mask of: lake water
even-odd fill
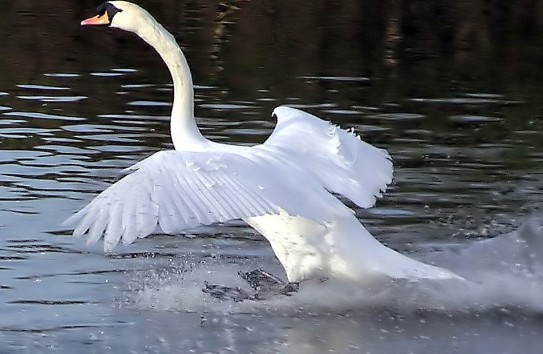
[[[0,353],[60,352],[293,353],[540,353],[543,327],[542,274],[535,267],[525,278],[499,267],[516,267],[499,252],[494,252],[495,267],[478,275],[485,278],[476,289],[452,288],[411,291],[410,287],[355,290],[310,284],[297,295],[258,303],[233,304],[212,299],[200,291],[204,280],[230,285],[239,283],[236,272],[260,267],[284,276],[267,242],[240,222],[204,228],[186,236],[152,236],[104,255],[99,246],[87,246],[62,227],[62,221],[88,203],[95,195],[122,176],[120,171],[159,150],[171,148],[168,121],[172,91],[168,73],[157,55],[135,36],[106,29],[80,29],[79,20],[93,15],[94,1],[67,3],[48,0],[36,2],[21,1],[0,3],[2,51],[0,58],[0,319]],[[543,31],[528,10],[503,11],[442,1],[444,8],[400,7],[388,2],[360,1],[317,1],[310,6],[287,1],[241,2],[218,15],[215,1],[141,1],[179,39],[194,73],[197,121],[205,135],[216,141],[249,144],[264,141],[275,125],[269,114],[278,104],[289,104],[358,131],[366,141],[388,150],[396,166],[393,184],[375,208],[355,212],[377,239],[406,254],[456,267],[463,275],[479,271],[486,254],[472,245],[515,230],[524,222],[537,222],[543,199],[543,70]]]

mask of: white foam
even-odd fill
[[[254,301],[246,300],[240,303],[219,300],[202,292],[204,281],[231,287],[237,286],[251,293],[250,287],[236,274],[240,270],[245,271],[261,267],[263,259],[257,259],[234,262],[230,259],[214,259],[185,268],[181,271],[157,272],[146,275],[130,293],[133,305],[140,309],[225,313],[248,313],[266,311],[322,313],[326,312],[341,313],[351,311],[386,310],[403,313],[425,311],[445,313],[454,313],[518,309],[525,313],[543,313],[543,268],[541,264],[543,250],[538,247],[543,236],[540,218],[532,218],[517,231],[483,242],[475,243],[458,251],[442,252],[433,257],[436,262],[440,258],[440,263],[470,280],[465,282],[456,280],[440,281],[382,281],[364,285],[348,284],[335,280],[315,280],[303,282],[298,293],[288,296],[275,296],[268,300]],[[277,274],[281,271],[278,263],[272,264],[268,261],[264,268]]]

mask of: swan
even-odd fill
[[[264,143],[250,147],[215,143],[205,138],[200,132],[195,122],[193,88],[190,70],[184,55],[173,36],[145,10],[137,5],[126,1],[108,1],[97,7],[97,15],[81,22],[81,26],[107,26],[135,33],[157,51],[170,71],[174,87],[174,98],[170,124],[174,150],[158,152],[127,169],[127,175],[106,189],[89,204],[66,221],[75,236],[86,235],[89,245],[103,239],[104,252],[110,252],[119,242],[129,244],[158,230],[172,235],[196,226],[241,219],[266,238],[284,269],[289,283],[295,284],[312,278],[325,279],[333,278],[362,283],[379,278],[418,280],[423,279],[462,279],[451,271],[414,260],[383,245],[370,234],[355,216],[353,211],[336,197],[341,194],[363,209],[372,207],[392,180],[393,165],[388,153],[363,141],[352,131],[344,130],[306,112],[285,106],[276,107],[271,115],[277,119],[276,127]]]

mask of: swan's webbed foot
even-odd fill
[[[206,280],[204,283],[205,287],[201,290],[205,293],[209,294],[214,297],[221,300],[232,300],[236,302],[240,302],[247,299],[254,297],[242,289],[238,287],[233,288],[219,285],[210,285]]]
[[[278,277],[261,269],[257,269],[249,272],[238,272],[239,276],[246,280],[251,287],[256,291],[251,299],[262,300],[268,299],[276,295],[280,295],[289,296],[298,291],[299,287],[299,283],[286,283]]]
[[[249,272],[245,272],[239,271],[238,275],[248,283],[254,290],[258,292],[263,291],[269,291],[277,289],[284,285],[284,283],[281,279],[276,276],[261,269],[257,269]]]
[[[298,292],[299,288],[299,283],[297,282],[288,282],[284,287],[279,290],[279,294],[282,295],[289,296],[296,292]]]
[[[266,300],[278,295],[283,296],[290,296],[294,293],[298,291],[299,287],[299,283],[289,283],[279,288],[272,289],[268,289],[265,291],[258,291],[253,295],[251,299],[258,300]]]
[[[240,302],[246,300],[265,300],[277,295],[290,296],[299,290],[299,283],[286,283],[276,276],[261,269],[257,269],[249,272],[238,272],[239,276],[246,281],[256,293],[252,294],[245,290],[239,287],[230,287],[218,285],[212,285],[205,281],[205,286],[201,291],[221,300],[232,300],[236,302]]]

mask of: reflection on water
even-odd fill
[[[120,177],[121,170],[160,149],[171,148],[168,123],[172,89],[167,72],[155,54],[132,36],[103,29],[80,30],[77,23],[92,12],[94,1],[63,3],[48,0],[37,2],[4,2],[0,4],[0,29],[4,34],[0,70],[0,259],[0,342],[7,351],[98,351],[115,349],[156,352],[214,351],[311,353],[325,350],[364,352],[394,352],[400,350],[431,353],[453,347],[464,352],[519,352],[540,352],[539,284],[521,283],[526,302],[512,307],[497,306],[483,311],[470,310],[455,312],[402,311],[366,301],[341,310],[340,296],[328,294],[326,312],[295,299],[234,312],[230,304],[215,304],[198,290],[204,279],[236,283],[239,267],[280,270],[267,243],[238,221],[222,227],[207,227],[190,237],[156,236],[106,255],[67,236],[59,223]],[[334,121],[344,127],[353,126],[368,141],[389,150],[396,165],[395,182],[375,209],[355,211],[378,238],[396,249],[422,257],[442,257],[437,251],[510,232],[541,207],[543,184],[543,123],[541,59],[542,54],[541,7],[532,0],[508,9],[505,1],[482,2],[403,2],[343,1],[342,6],[322,0],[310,5],[289,1],[259,2],[229,1],[223,8],[207,1],[161,1],[141,1],[179,38],[194,72],[197,122],[207,136],[218,141],[248,144],[263,141],[275,126],[269,114],[276,105],[286,103]],[[399,288],[377,303],[417,306],[414,297],[398,298]],[[489,306],[500,289],[486,289],[477,300]],[[516,286],[501,279],[497,284]]]

